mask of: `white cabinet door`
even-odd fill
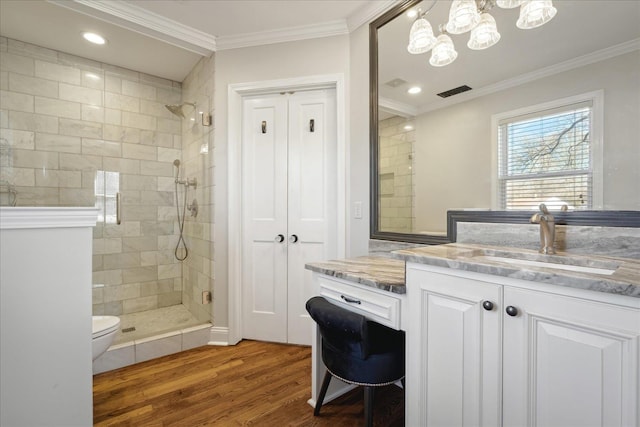
[[[638,426],[639,386],[638,355],[640,340],[640,312],[631,308],[528,290],[504,287],[504,304],[518,309],[514,317],[504,314],[503,380],[504,426],[510,426],[580,427],[597,426]]]
[[[243,338],[310,345],[313,324],[305,309],[305,301],[312,296],[311,273],[304,268],[306,262],[335,258],[337,254],[337,179],[336,102],[334,89],[250,97],[243,100],[242,183],[243,224],[242,229],[242,270]]]
[[[411,288],[407,290],[411,326],[408,330],[407,345],[407,426],[500,426],[500,411],[501,359],[500,355],[502,307],[501,287],[494,284],[408,268],[407,281]],[[485,301],[493,306],[488,309],[482,308]],[[419,295],[414,292],[419,289]]]

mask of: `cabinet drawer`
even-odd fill
[[[339,306],[349,310],[363,315],[369,319],[398,330],[400,329],[400,299],[387,295],[323,277],[319,277],[319,294],[331,302]]]

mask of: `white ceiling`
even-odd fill
[[[159,1],[139,0],[0,0],[0,35],[98,61],[181,82],[201,57],[217,50],[340,34],[345,34],[374,17],[392,4],[392,0],[200,0],[163,0]],[[90,45],[79,36],[84,31],[98,32],[107,38],[108,42],[105,46]]]

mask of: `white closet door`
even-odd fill
[[[311,272],[305,269],[305,263],[335,258],[337,254],[337,205],[336,194],[337,176],[336,161],[337,155],[336,134],[336,101],[334,89],[297,92],[289,97],[289,138],[288,181],[289,185],[288,212],[288,343],[311,345],[311,339],[313,323],[305,308],[305,303],[312,295],[312,285]]]
[[[243,102],[243,182],[242,186],[243,215],[242,258],[243,338],[311,345],[313,323],[305,310],[305,303],[312,295],[311,273],[305,269],[305,263],[335,258],[337,254],[337,142],[335,89],[328,89],[246,98]]]
[[[243,137],[242,156],[243,178],[242,188],[243,218],[243,236],[229,236],[230,239],[242,239],[242,287],[243,309],[243,338],[285,342],[287,338],[287,151],[287,98],[280,95],[244,99],[243,105]],[[278,235],[282,235],[282,242],[278,241]]]

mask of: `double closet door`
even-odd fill
[[[242,317],[243,338],[295,344],[311,344],[312,321],[306,312],[305,303],[312,295],[311,273],[304,268],[305,263],[335,258],[337,254],[337,228],[336,107],[335,88],[249,97],[243,98],[242,171]]]

